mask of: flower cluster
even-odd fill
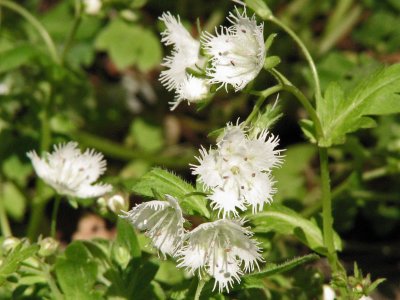
[[[234,282],[239,282],[242,274],[254,270],[258,263],[263,261],[258,244],[252,237],[252,232],[245,228],[243,220],[238,218],[240,212],[236,209],[245,210],[248,205],[252,206],[253,213],[262,210],[264,204],[272,201],[272,196],[275,191],[270,172],[272,168],[278,166],[281,162],[280,150],[276,150],[278,139],[264,130],[252,137],[242,124],[234,125],[228,124],[223,134],[218,140],[217,149],[201,150],[200,165],[193,167],[193,172],[206,187],[211,190],[209,198],[212,202],[212,207],[223,213],[223,219],[202,224],[188,233],[184,228],[184,219],[177,199],[169,195],[165,195],[167,201],[156,200],[139,204],[123,216],[127,219],[138,229],[144,231],[151,238],[153,246],[159,250],[164,256],[168,254],[176,258],[179,262],[178,267],[186,268],[191,274],[198,270],[199,277],[204,271],[215,279],[215,288],[217,284],[220,291],[231,288]],[[229,215],[235,215],[235,219],[228,219]]]
[[[161,83],[165,85],[167,89],[176,91],[176,97],[171,103],[171,110],[175,109],[181,101],[196,102],[207,98],[211,84],[218,84],[226,87],[231,84],[236,91],[241,90],[258,75],[264,64],[266,51],[263,34],[263,24],[257,24],[255,16],[248,18],[245,9],[241,14],[237,8],[235,13],[230,13],[228,19],[232,25],[228,27],[221,26],[220,33],[216,28],[216,36],[206,32],[201,34],[201,42],[193,38],[190,34],[182,25],[179,18],[176,18],[169,13],[164,13],[160,19],[164,22],[167,29],[162,34],[162,42],[166,45],[173,45],[172,55],[165,58],[163,64],[167,69],[161,72],[160,79]],[[190,68],[200,74],[195,76],[186,71]],[[201,55],[201,45],[206,55]]]
[[[229,290],[235,281],[240,282],[240,277],[244,272],[253,271],[255,266],[258,267],[258,263],[263,261],[257,242],[251,238],[252,232],[243,227],[244,220],[230,220],[224,219],[202,224],[190,232],[186,232],[184,228],[184,219],[177,199],[169,195],[165,195],[167,201],[154,200],[137,205],[133,209],[121,216],[129,221],[133,226],[142,231],[151,239],[153,245],[164,257],[168,254],[176,258],[179,262],[178,267],[186,268],[192,274],[197,270],[200,277],[202,269],[215,279],[220,291],[224,289]]]
[[[83,154],[75,141],[65,144],[55,145],[53,153],[46,153],[44,158],[40,158],[35,151],[28,152],[27,155],[31,160],[34,168],[38,176],[42,178],[49,185],[56,190],[58,194],[71,196],[81,198],[98,197],[112,190],[111,184],[92,184],[106,171],[106,162],[103,158],[102,154],[98,153],[91,149],[87,149]]]
[[[280,150],[276,150],[279,139],[265,130],[251,131],[242,124],[228,125],[218,140],[216,149],[200,149],[199,165],[192,165],[192,172],[204,186],[213,209],[218,210],[218,218],[222,213],[222,218],[201,224],[191,231],[184,229],[184,220],[178,199],[165,194],[166,201],[155,200],[139,204],[121,217],[126,218],[133,226],[142,231],[151,239],[153,245],[164,257],[168,254],[177,259],[178,266],[198,275],[207,274],[215,279],[214,289],[218,284],[218,291],[229,290],[235,282],[240,282],[240,278],[244,273],[253,271],[263,260],[258,242],[252,238],[253,233],[244,226],[245,221],[239,218],[239,213],[251,205],[253,213],[261,211],[266,203],[270,203],[275,192],[271,169],[281,164]],[[175,90],[176,94],[175,100],[171,103],[174,110],[181,101],[197,102],[208,97],[211,84],[217,84],[221,87],[231,85],[237,91],[242,89],[257,76],[264,64],[266,52],[263,34],[263,24],[258,25],[254,17],[248,18],[245,10],[229,14],[230,27],[221,27],[220,33],[216,29],[216,36],[209,33],[202,33],[203,52],[208,56],[202,57],[201,42],[192,37],[182,25],[179,18],[175,18],[169,13],[164,13],[160,19],[165,23],[166,29],[162,34],[162,42],[173,47],[172,55],[165,58],[163,64],[166,68],[160,75],[161,82],[170,90]]]
[[[197,158],[200,164],[193,166],[193,174],[198,175],[200,180],[207,188],[212,190],[209,198],[214,208],[222,212],[224,218],[232,214],[238,216],[238,209],[245,210],[248,205],[252,206],[253,213],[257,212],[262,210],[265,203],[270,203],[275,192],[271,172],[272,168],[280,165],[281,161],[280,150],[275,149],[278,145],[279,139],[271,134],[267,130],[261,131],[256,137],[251,138],[243,125],[228,125],[223,134],[219,139],[216,149],[211,149],[207,152],[204,148],[200,150],[201,156]]]

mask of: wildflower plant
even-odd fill
[[[360,299],[369,295],[384,280],[364,276],[355,262],[351,276],[338,254],[343,247],[332,212],[332,199],[356,199],[359,204],[366,193],[351,194],[369,181],[400,171],[398,161],[390,156],[386,167],[360,174],[360,168],[375,164],[368,160],[374,152],[364,151],[362,143],[348,136],[358,130],[375,126],[379,116],[400,112],[400,64],[382,67],[366,76],[360,72],[343,80],[344,84],[329,81],[318,72],[313,57],[303,41],[286,23],[277,18],[263,0],[238,1],[225,16],[211,10],[209,20],[199,18],[196,25],[189,26],[173,11],[161,13],[152,20],[159,25],[159,38],[150,30],[151,16],[140,10],[146,1],[108,1],[78,0],[72,5],[64,2],[51,17],[37,18],[20,4],[7,0],[0,0],[3,25],[3,11],[13,11],[12,16],[4,15],[4,24],[12,24],[18,15],[33,26],[25,33],[34,47],[19,44],[16,53],[9,50],[13,30],[7,31],[7,42],[0,50],[0,78],[7,70],[7,88],[1,93],[0,116],[1,153],[14,152],[11,140],[23,148],[23,159],[14,155],[1,164],[0,219],[2,233],[0,252],[0,298],[13,299],[247,299],[319,299],[323,294],[340,299]],[[301,105],[299,127],[309,144],[296,148],[279,136],[274,124],[287,113],[278,102],[280,94],[291,107],[293,98]],[[210,118],[210,123],[177,118],[174,111],[167,114],[165,132],[146,119],[159,118],[160,111],[151,106],[149,114],[138,114],[157,102],[173,111],[184,101],[191,105],[189,109]],[[294,75],[279,63],[292,64],[283,51],[279,58],[273,46],[286,33],[291,39],[289,49],[298,47],[307,64],[308,72],[302,67],[301,80],[288,78]],[[98,221],[87,231],[98,239],[78,241],[83,235],[63,236],[61,212],[69,232],[74,225],[70,220],[71,209],[78,209]],[[337,36],[331,32],[347,4],[340,2],[320,37],[320,45],[313,50],[323,55]],[[88,78],[90,67],[103,60],[104,72],[119,85],[120,94],[107,86],[97,95],[89,86],[98,84],[101,76]],[[143,90],[151,90],[148,103],[137,103],[132,122],[128,124],[127,109],[117,106],[119,94],[135,100]],[[74,19],[62,42],[56,40],[59,33],[46,28],[63,13]],[[340,174],[337,169],[352,168],[334,162],[347,155],[356,157],[358,170]],[[27,218],[26,237],[14,237],[23,229],[11,230],[7,215],[22,223]],[[175,145],[185,136],[202,137],[203,146]],[[129,133],[120,145],[116,141],[118,134],[109,139],[98,136],[128,128]],[[302,265],[325,258],[326,274],[316,270],[318,264],[306,269]],[[16,213],[11,204],[20,205],[24,198],[29,199],[29,212]],[[340,28],[344,31],[358,14],[356,5]],[[389,153],[398,143],[386,145],[377,133],[377,143]],[[151,78],[157,78],[154,86],[175,94],[158,97],[159,90],[151,86]],[[309,82],[310,89],[295,86],[294,82]],[[335,70],[321,64],[320,68],[331,75]],[[185,180],[168,169],[175,169],[186,175]],[[96,32],[96,39],[89,41],[89,32]],[[51,217],[47,219],[45,211],[51,207]],[[394,127],[386,126],[381,131],[391,131]],[[162,44],[168,53],[162,58]],[[105,156],[111,165],[107,171]],[[129,162],[123,169],[121,161]],[[191,126],[197,130],[185,132]],[[272,29],[281,32],[268,34]],[[379,195],[367,194],[371,199]],[[298,65],[292,69],[298,73]]]

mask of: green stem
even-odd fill
[[[0,5],[8,8],[19,14],[27,20],[37,31],[43,40],[54,62],[59,63],[60,61],[55,45],[52,39],[47,31],[39,21],[27,10],[18,4],[14,2],[5,0],[0,0]]]
[[[167,167],[173,167],[188,166],[186,165],[193,160],[193,153],[190,151],[184,152],[180,152],[175,155],[168,155],[162,154],[158,155],[125,147],[108,139],[89,133],[80,131],[70,132],[70,138],[87,146],[95,148],[108,156],[119,159],[127,160],[142,159],[153,164],[160,165]]]
[[[194,300],[199,300],[200,298],[201,293],[204,286],[206,282],[205,280],[200,279],[198,283],[198,284],[195,294]]]
[[[333,221],[332,212],[331,196],[330,183],[329,166],[328,159],[328,153],[327,148],[319,148],[320,165],[321,173],[321,189],[322,195],[323,217],[323,232],[324,244],[327,248],[328,254],[328,258],[333,272],[336,272],[338,269],[338,261],[334,243]]]
[[[34,241],[37,237],[40,225],[43,219],[43,214],[45,207],[47,201],[43,197],[45,187],[43,182],[37,177],[36,184],[36,197],[32,200],[32,206],[31,215],[29,221],[27,235],[30,240]],[[48,150],[50,146],[51,140],[51,131],[48,114],[49,108],[51,104],[52,91],[51,89],[43,96],[45,100],[39,117],[40,121],[41,130],[40,141],[40,152],[42,153]]]
[[[76,1],[76,13],[75,17],[74,22],[66,40],[61,56],[61,63],[63,63],[72,44],[74,39],[82,20],[82,5],[80,1]]]
[[[12,233],[5,208],[4,202],[3,191],[3,186],[1,181],[0,183],[0,221],[1,229],[3,237],[7,237],[12,236]]]
[[[55,198],[55,200],[52,212],[51,221],[51,229],[50,234],[52,238],[55,238],[56,236],[56,230],[57,218],[59,207],[61,202],[61,198],[60,195],[57,194]]]
[[[295,96],[296,98],[306,110],[310,117],[314,123],[315,128],[316,132],[318,138],[323,136],[323,132],[322,125],[320,121],[316,111],[306,96],[285,77],[285,76],[275,69],[271,69],[267,70],[281,83],[281,88]]]
[[[292,38],[299,47],[304,55],[309,65],[313,78],[315,86],[314,85],[315,92],[315,96],[318,102],[322,97],[319,78],[316,66],[311,55],[306,47],[299,37],[298,37],[296,33],[283,23],[272,15],[270,15],[268,19],[270,21],[278,26],[288,33],[291,38]]]
[[[56,281],[54,279],[52,274],[51,273],[50,266],[48,266],[45,262],[41,261],[40,260],[41,267],[42,265],[42,270],[47,280],[49,287],[54,298],[54,299],[58,300],[62,300],[65,298],[64,297],[57,285]]]
[[[281,84],[279,84],[271,87],[259,93],[258,92],[259,97],[257,101],[254,106],[252,111],[245,121],[244,124],[244,125],[248,125],[260,110],[261,107],[264,102],[269,96],[278,92],[283,88]]]

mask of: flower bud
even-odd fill
[[[43,257],[51,256],[51,255],[55,254],[59,246],[59,242],[54,239],[50,237],[46,237],[48,238],[45,238],[39,242],[40,248],[38,254]]]
[[[85,13],[89,15],[97,15],[101,11],[102,5],[102,1],[100,0],[83,0],[84,10]]]
[[[20,240],[18,238],[14,237],[8,237],[3,241],[2,245],[2,249],[4,253],[6,253],[12,251],[20,242]]]
[[[107,202],[107,206],[109,210],[116,214],[119,214],[121,211],[122,210],[126,211],[128,208],[128,203],[127,199],[122,196],[117,194],[109,198]]]

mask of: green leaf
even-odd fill
[[[320,254],[326,255],[326,250],[324,246],[322,234],[320,228],[314,223],[304,218],[294,211],[279,204],[273,204],[264,211],[254,215],[248,215],[247,217],[254,226],[254,232],[258,232],[262,233],[269,232],[275,232],[288,235],[294,235],[302,242],[310,248]],[[341,242],[338,236],[335,234],[335,247],[337,250],[341,250]]]
[[[4,204],[7,212],[13,219],[21,222],[25,214],[27,201],[25,197],[15,184],[11,182],[5,182],[3,185],[3,191],[2,199],[0,201],[4,201]]]
[[[177,176],[165,170],[159,168],[155,168],[143,176],[133,187],[133,191],[138,194],[144,196],[151,198],[154,197],[152,189],[155,189],[159,194],[163,195],[168,194],[176,198],[186,214],[192,214],[196,212],[209,219],[210,215],[206,205],[206,200],[204,196],[194,194],[190,195],[188,194],[197,193],[194,187]]]
[[[20,242],[13,250],[4,257],[1,265],[0,266],[0,286],[5,282],[6,278],[12,274],[12,273],[16,272],[22,262],[28,258],[36,254],[39,249],[39,245],[31,245],[27,246],[24,242]]]
[[[367,116],[374,115],[382,115],[400,112],[400,64],[396,64],[389,67],[379,70],[357,85],[353,90],[346,94],[340,86],[336,83],[331,83],[326,90],[324,98],[317,103],[317,112],[322,124],[324,135],[318,142],[321,147],[329,147],[335,144],[340,144],[344,143],[346,134],[356,131],[362,128],[369,128],[375,126],[375,121]]]
[[[77,241],[70,244],[65,251],[65,257],[58,257],[55,266],[55,270],[59,284],[65,296],[65,299],[89,299],[101,299],[98,294],[94,291],[93,287],[96,281],[98,271],[96,262],[91,259],[88,251],[82,242]]]
[[[158,270],[158,264],[154,262],[141,260],[133,259],[129,264],[124,270],[124,290],[121,291],[119,287],[116,291],[117,286],[111,286],[110,291],[114,290],[113,294],[124,295],[124,299],[143,299],[143,300],[156,298],[152,295],[153,289],[151,283],[155,276]]]
[[[156,126],[147,122],[141,118],[135,118],[131,125],[131,132],[135,140],[140,148],[150,152],[154,152],[161,149],[164,143],[163,138],[162,130],[160,126]]]
[[[141,258],[141,252],[139,243],[134,230],[132,226],[125,220],[121,218],[118,218],[117,227],[117,237],[115,241],[112,246],[112,252],[114,259],[120,263],[120,265],[125,266],[129,263],[130,259],[135,258]]]
[[[166,260],[161,262],[157,273],[155,277],[156,280],[162,283],[164,283],[172,286],[180,284],[184,279],[185,277],[184,271],[176,266],[176,263],[169,260]]]
[[[142,71],[147,71],[158,65],[161,60],[162,55],[161,50],[161,46],[158,38],[149,30],[137,25],[128,24],[119,19],[116,19],[101,31],[96,40],[95,47],[99,50],[107,51],[117,68],[122,70],[132,65],[137,65]]]
[[[300,265],[316,260],[320,258],[318,255],[314,254],[311,254],[303,256],[294,258],[281,264],[267,264],[267,265],[264,269],[259,272],[251,274],[245,275],[244,277],[245,281],[248,278],[262,278],[277,274],[288,271]]]
[[[316,146],[309,144],[298,144],[289,146],[285,152],[285,158],[281,168],[276,169],[272,172],[276,181],[276,187],[279,192],[275,196],[274,200],[278,202],[282,201],[284,199],[304,199],[308,194],[308,190],[304,173],[309,166],[312,159],[316,154]],[[300,156],[303,159],[299,159]]]
[[[22,162],[18,156],[14,154],[4,160],[2,167],[3,172],[4,174],[7,178],[12,180],[22,187],[26,185],[27,178],[31,174],[32,170],[31,164],[25,163]]]
[[[13,70],[27,63],[31,58],[37,54],[37,50],[31,45],[27,45],[23,44],[15,47],[9,50],[0,53],[0,74]]]

